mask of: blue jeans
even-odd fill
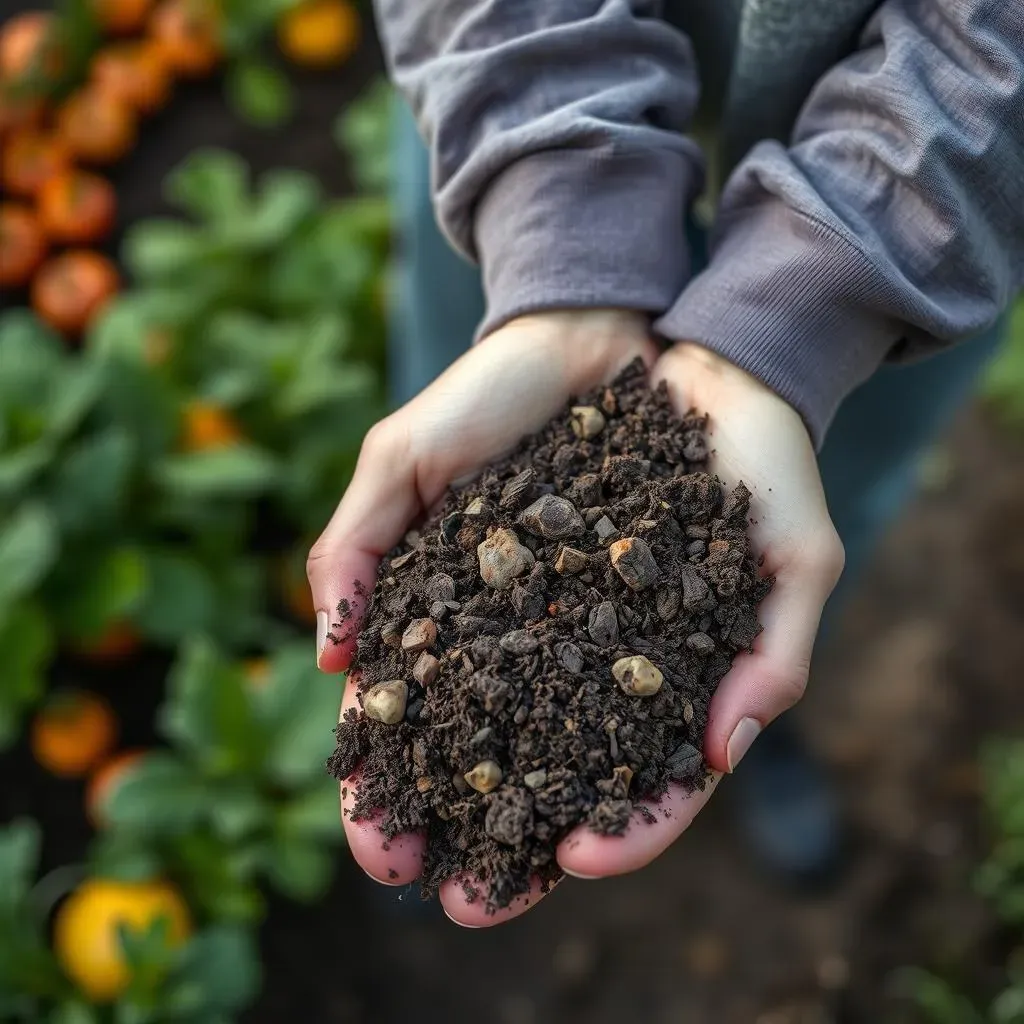
[[[843,579],[825,614],[828,621],[855,579],[875,544],[914,489],[917,462],[973,392],[978,374],[1005,335],[1005,321],[984,335],[914,364],[884,367],[846,399],[835,418],[818,459],[831,515],[846,548],[847,564]],[[391,338],[392,396],[399,404],[412,397],[466,350],[485,309],[478,270],[455,254],[437,228],[431,205],[426,152],[405,107],[396,119],[398,167],[396,198],[400,252]],[[690,241],[696,267],[704,258],[704,234],[694,228]]]

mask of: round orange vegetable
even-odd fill
[[[171,77],[169,68],[158,47],[148,42],[118,43],[99,52],[94,59],[92,70],[92,82],[103,93],[142,113],[151,113],[166,105],[171,93]]]
[[[150,20],[149,31],[168,67],[183,77],[202,77],[215,70],[222,57],[221,28],[222,17],[217,4],[211,0],[162,0]]]
[[[31,291],[32,305],[39,316],[56,329],[72,337],[79,335],[117,292],[119,285],[118,273],[112,262],[101,254],[85,250],[70,250],[44,263],[34,278]]]
[[[45,79],[54,79],[62,74],[65,62],[63,52],[58,36],[58,21],[52,12],[31,11],[9,18],[0,28],[0,76],[8,81],[16,81],[31,77],[41,76]]]
[[[181,447],[186,451],[195,452],[218,448],[228,447],[237,443],[242,439],[243,435],[237,422],[228,411],[217,405],[201,401],[194,401],[186,405],[183,415]]]
[[[153,6],[153,0],[92,0],[91,7],[98,22],[107,31],[114,34],[128,35],[141,31]]]
[[[137,140],[137,120],[134,110],[122,100],[96,87],[87,87],[69,98],[56,114],[56,133],[73,157],[87,163],[102,165],[117,162],[131,150]]]
[[[78,654],[91,661],[99,663],[114,663],[126,660],[139,651],[142,645],[142,638],[130,622],[118,621],[113,623],[102,633],[97,638],[78,644],[75,649]]]
[[[361,38],[361,24],[358,11],[349,0],[307,0],[283,14],[277,26],[277,35],[280,48],[293,62],[305,67],[321,68],[339,65],[349,58],[358,48]]]
[[[40,190],[38,198],[39,217],[44,230],[53,241],[68,244],[94,243],[104,240],[113,229],[116,217],[116,197],[113,187],[106,179],[85,171],[71,170],[49,179]]]
[[[46,238],[36,216],[30,208],[17,203],[1,203],[0,208],[0,288],[17,288],[24,287],[45,258],[47,247]]]
[[[186,942],[192,931],[190,913],[180,893],[169,884],[162,882],[123,882],[91,878],[85,882],[62,903],[56,914],[53,938],[54,951],[64,972],[89,1000],[100,1004],[112,1002],[129,986],[131,976],[122,951],[119,935],[121,928],[146,932],[157,920],[167,920],[169,944],[178,948]]]
[[[86,809],[88,818],[96,828],[104,825],[103,804],[121,783],[126,775],[144,756],[146,752],[139,750],[133,750],[119,753],[101,764],[91,776],[86,791]]]
[[[52,136],[28,129],[16,133],[4,142],[0,167],[0,177],[5,188],[14,195],[24,197],[34,197],[49,179],[67,169],[69,165],[69,155],[64,143]]]
[[[46,105],[41,98],[19,94],[0,83],[0,142],[17,132],[30,128],[39,128]]]
[[[38,764],[54,775],[65,778],[75,778],[85,776],[109,753],[116,739],[117,727],[114,715],[108,704],[97,695],[82,691],[68,691],[55,695],[44,708],[38,712],[32,724],[30,740],[33,755]]]
[[[270,675],[270,661],[264,657],[247,659],[243,664],[246,680],[252,688],[257,689],[262,688],[268,680]]]

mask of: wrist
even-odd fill
[[[638,356],[651,366],[658,354],[649,332],[649,317],[645,314],[632,310],[595,308],[576,310],[554,310],[528,314],[514,319],[487,335],[478,343],[483,346],[512,345],[524,351],[538,349],[550,366],[551,373],[562,376],[568,394],[579,392],[611,378]]]

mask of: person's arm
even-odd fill
[[[818,444],[840,400],[888,357],[916,353],[967,338],[995,323],[1024,281],[1024,4],[1019,0],[887,0],[866,30],[861,50],[825,75],[799,117],[790,149],[769,141],[756,146],[732,176],[724,193],[711,266],[691,283],[657,328],[669,338],[696,340],[759,378],[799,410]]]
[[[410,103],[430,148],[436,212],[443,231],[460,252],[481,263],[488,304],[482,335],[523,314],[554,309],[613,307],[660,314],[674,301],[689,272],[684,230],[685,210],[703,182],[700,151],[684,134],[697,100],[698,87],[691,48],[686,38],[659,18],[657,0],[375,0],[390,75]]]

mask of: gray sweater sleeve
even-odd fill
[[[554,308],[621,307],[661,314],[673,303],[689,274],[684,228],[686,208],[703,183],[700,150],[684,134],[699,95],[693,57],[687,38],[658,18],[659,0],[375,0],[391,76],[410,103],[430,148],[432,182],[438,219],[446,235],[463,254],[481,262],[488,304],[484,332],[522,313]]]
[[[970,337],[996,322],[1024,281],[1024,4],[1019,0],[888,0],[867,28],[861,50],[824,76],[802,111],[789,149],[771,141],[758,144],[733,174],[723,195],[711,265],[688,286],[658,327],[669,338],[697,340],[755,374],[800,410],[818,442],[842,398],[886,359],[918,354]]]

